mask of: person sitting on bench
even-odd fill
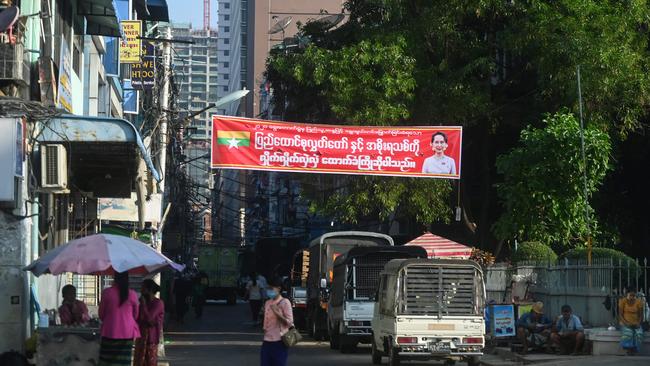
[[[578,316],[572,314],[572,308],[568,305],[563,305],[561,309],[561,314],[554,325],[551,336],[551,340],[554,345],[560,348],[561,353],[567,354],[572,351],[571,355],[576,355],[581,352],[584,341],[584,328]]]
[[[548,348],[548,341],[550,333],[550,328],[552,327],[552,323],[543,313],[543,302],[537,302],[532,305],[531,311],[521,316],[517,323],[517,337],[523,344],[522,354],[526,354],[529,347],[533,347],[535,350],[546,349]]]

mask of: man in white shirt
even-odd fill
[[[440,132],[436,132],[432,137],[431,144],[434,155],[425,159],[422,170],[422,173],[429,174],[445,174],[456,175],[456,168],[454,159],[443,154],[448,146],[447,141],[448,141],[446,133]]]

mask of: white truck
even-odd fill
[[[323,340],[327,337],[328,303],[331,283],[333,279],[333,264],[338,256],[346,254],[350,249],[358,247],[386,247],[394,245],[393,239],[387,235],[379,233],[358,231],[343,231],[326,233],[312,240],[309,247],[309,263],[307,279],[307,296],[306,319],[308,333],[316,340]]]
[[[469,366],[479,365],[485,343],[485,324],[483,316],[485,296],[485,290],[482,270],[476,262],[466,260],[420,259],[396,259],[387,263],[381,274],[377,301],[375,305],[372,323],[372,364],[380,364],[383,356],[388,356],[389,366],[398,366],[401,360],[425,359],[446,360],[449,365],[456,361],[465,360]]]
[[[336,259],[333,266],[333,277],[328,304],[328,331],[331,349],[339,349],[343,353],[354,352],[358,343],[371,343],[371,322],[373,315],[374,303],[379,283],[379,274],[390,260],[401,258],[427,258],[426,250],[417,246],[404,247],[382,246],[375,247],[359,247],[351,249]]]

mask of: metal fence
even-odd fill
[[[560,314],[560,307],[565,304],[571,305],[575,314],[581,317],[588,325],[601,326],[616,323],[619,299],[629,290],[634,290],[644,299],[649,290],[648,276],[650,271],[647,259],[633,261],[605,258],[593,259],[591,266],[584,260],[562,260],[556,263],[520,263],[515,266],[504,264],[497,264],[486,268],[486,287],[489,301],[500,303],[542,301],[545,305],[545,313],[553,318]]]

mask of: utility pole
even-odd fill
[[[581,151],[581,156],[584,167],[582,172],[583,176],[584,189],[583,191],[585,203],[585,217],[587,228],[587,257],[588,265],[591,266],[592,262],[592,240],[590,224],[587,177],[586,172],[587,168],[585,154],[584,129],[583,109],[583,105],[581,87],[581,80],[580,67],[578,64],[577,69],[577,82],[579,103],[580,123]]]
[[[165,192],[165,185],[166,181],[165,177],[166,171],[166,157],[168,138],[168,122],[169,118],[168,114],[169,106],[169,99],[171,72],[171,29],[169,26],[166,31],[165,40],[163,43],[163,81],[160,99],[160,108],[162,112],[161,119],[160,119],[158,160],[160,167],[160,172],[162,179],[160,183],[162,191]]]

